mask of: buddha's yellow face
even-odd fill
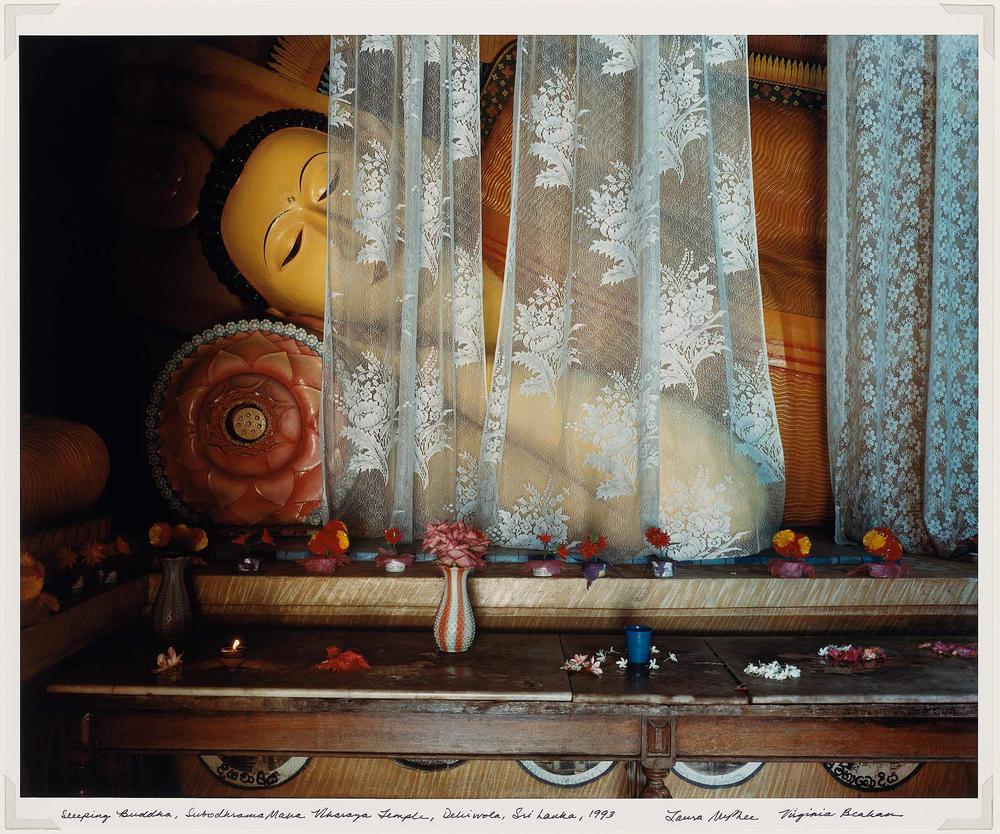
[[[314,317],[321,320],[324,314],[327,253],[327,198],[329,190],[336,187],[338,171],[328,172],[327,135],[323,132],[305,127],[293,127],[279,130],[269,135],[253,150],[222,209],[221,226],[223,242],[232,261],[246,279],[267,302],[272,312],[283,317]]]

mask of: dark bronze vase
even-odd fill
[[[192,609],[184,578],[184,572],[190,556],[161,557],[162,577],[158,591],[152,607],[152,625],[157,637],[166,642],[172,641],[186,634],[192,628]]]

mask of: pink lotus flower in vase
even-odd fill
[[[427,524],[423,540],[423,550],[434,555],[438,568],[457,567],[472,569],[484,567],[486,563],[484,556],[491,542],[482,532],[461,521],[451,523],[445,522]]]
[[[485,566],[485,553],[490,543],[485,534],[461,521],[451,523],[445,522],[427,524],[423,540],[423,550],[434,555],[439,570],[445,578],[445,588],[434,620],[434,638],[440,651],[452,653],[468,651],[475,637],[475,621],[467,587],[468,575],[475,569]]]

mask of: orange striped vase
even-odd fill
[[[467,586],[468,575],[472,572],[471,568],[451,566],[439,568],[445,579],[445,588],[434,620],[434,635],[438,649],[443,652],[456,653],[467,651],[471,646],[475,637],[476,627]]]

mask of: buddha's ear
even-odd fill
[[[112,144],[107,180],[109,196],[127,221],[151,230],[164,231],[179,229],[191,223],[197,215],[200,193],[213,158],[213,151],[201,137],[189,130],[176,124],[158,124],[120,119],[113,125]]]

